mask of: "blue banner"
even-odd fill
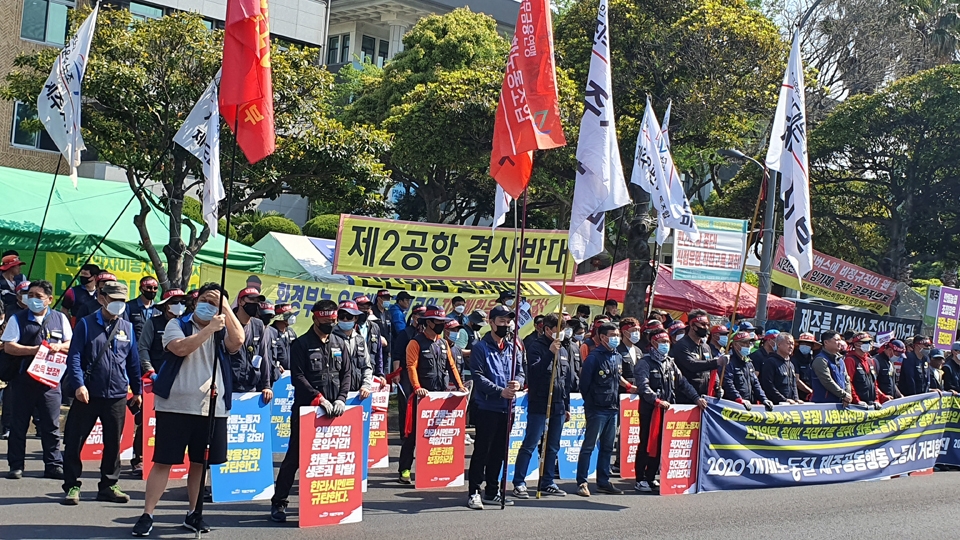
[[[271,429],[270,418],[270,407],[263,403],[259,392],[233,394],[232,405],[227,426],[227,463],[211,466],[212,494],[214,502],[228,502],[270,499],[274,492],[273,463],[269,434]]]
[[[516,467],[516,460],[527,430],[529,397],[527,392],[518,392],[515,400],[513,425],[509,438],[509,450],[507,460],[507,482],[512,482]],[[539,478],[539,443],[531,457],[524,481],[532,481]]]
[[[960,466],[960,397],[945,394],[943,400],[945,409],[949,405],[948,415],[946,421],[940,455],[937,461],[938,464]]]
[[[289,446],[291,409],[294,401],[294,388],[291,381],[291,372],[287,369],[273,385],[274,398],[271,404],[272,411],[271,420],[271,429],[272,453],[285,454]]]
[[[560,450],[558,455],[560,479],[576,479],[577,465],[586,427],[584,404],[581,394],[572,392],[570,402],[571,420],[564,424],[560,442]],[[595,447],[588,471],[588,479],[595,479],[598,453],[598,447]]]
[[[363,422],[362,429],[363,436],[362,477],[362,492],[366,492],[369,466],[368,459],[370,427],[370,418],[372,411],[372,395],[365,399],[361,399],[358,392],[350,392],[345,403],[349,406],[354,405],[362,407]]]
[[[931,393],[887,402],[880,410],[867,410],[863,407],[817,404],[777,406],[774,412],[746,411],[738,404],[722,400],[712,402],[703,414],[699,466],[699,492],[834,483],[878,479],[934,467],[941,453],[945,427],[949,419],[957,417],[956,398]]]

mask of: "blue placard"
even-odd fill
[[[507,463],[507,482],[513,482],[516,465],[516,460],[527,430],[529,397],[527,392],[518,392],[515,399],[513,424],[509,440],[509,447]],[[531,457],[525,479],[528,482],[539,478],[539,443]]]
[[[227,426],[227,462],[221,465],[211,466],[212,494],[214,502],[227,502],[271,499],[274,492],[273,463],[271,447],[271,441],[268,436],[271,429],[270,416],[270,407],[263,403],[260,392],[234,393],[232,399],[232,406]]]
[[[586,427],[584,404],[581,394],[572,392],[570,399],[571,420],[564,424],[560,442],[560,450],[558,455],[560,479],[576,479],[577,465]],[[599,447],[595,446],[588,471],[588,479],[594,479],[596,475],[597,462]]]
[[[291,372],[287,369],[273,385],[274,398],[271,405],[271,437],[273,453],[286,453],[289,445],[291,412],[294,400],[294,388],[292,384]]]
[[[362,491],[366,492],[367,488],[368,470],[368,457],[369,445],[370,423],[370,418],[372,411],[372,396],[369,396],[365,399],[361,399],[358,392],[350,392],[345,403],[349,406],[352,405],[361,406],[363,411],[363,445],[362,468]]]

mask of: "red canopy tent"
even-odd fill
[[[654,307],[671,311],[688,312],[697,308],[703,309],[714,316],[732,316],[738,283],[695,281],[677,281],[672,278],[672,268],[660,264],[654,298]],[[566,293],[567,297],[600,300],[611,298],[623,302],[628,284],[629,260],[624,260],[614,265],[611,281],[610,268],[578,276],[573,280],[567,282]],[[792,320],[795,305],[791,302],[770,294],[768,298],[768,320]],[[753,318],[756,313],[757,288],[744,282],[737,311],[740,318]],[[548,282],[551,286],[559,291],[563,282]],[[610,279],[609,293],[606,287]]]

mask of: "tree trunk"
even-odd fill
[[[627,234],[627,246],[626,253],[630,261],[629,280],[623,308],[623,313],[634,316],[643,322],[647,312],[646,299],[647,293],[654,280],[654,272],[653,263],[649,246],[649,237],[654,230],[653,223],[648,216],[650,204],[650,196],[646,192],[630,183],[631,198],[635,201],[634,208],[634,218],[631,222]]]

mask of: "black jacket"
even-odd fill
[[[749,357],[745,359],[737,352],[733,351],[725,369],[723,385],[724,393],[724,399],[734,401],[741,399],[746,402],[753,403],[762,402],[767,399]]]
[[[783,403],[788,399],[799,400],[796,382],[796,376],[792,362],[784,359],[775,352],[766,357],[761,375],[761,386],[766,396],[775,404]]]
[[[672,404],[677,402],[677,392],[694,404],[700,397],[696,389],[682,374],[672,359],[668,355],[659,362],[648,353],[638,361],[636,374],[639,393],[642,399],[640,406],[641,413],[645,416],[651,412],[659,399]]]
[[[673,359],[682,374],[696,390],[698,395],[708,395],[711,375],[711,371],[718,368],[718,362],[712,355],[707,344],[691,339],[687,334],[672,346],[668,354]],[[685,402],[690,404],[694,401]]]
[[[942,367],[943,381],[943,386],[942,390],[947,391],[955,391],[960,392],[960,366],[952,359],[947,359]]]
[[[636,375],[635,377],[636,365],[644,355],[636,346],[628,346],[625,342],[621,341],[621,343],[618,347],[618,351],[621,355],[622,359],[622,377],[632,384],[636,384]],[[636,363],[630,355],[630,348],[636,349]]]
[[[874,356],[873,360],[877,368],[877,384],[882,392],[891,398],[898,398],[902,396],[897,385],[897,379],[896,364],[884,353],[882,352]]]
[[[342,339],[332,334],[324,344],[312,327],[294,341],[291,347],[291,378],[294,389],[294,405],[299,406],[307,406],[319,395],[332,402],[337,400],[345,401],[351,384],[351,368],[352,360]]]
[[[533,340],[530,340],[526,354],[528,364],[526,374],[529,393],[529,412],[535,414],[546,414],[551,378],[554,382],[551,415],[559,415],[569,410],[570,400],[570,394],[574,388],[575,380],[569,350],[561,346],[559,353],[560,361],[555,379],[553,375],[553,367],[556,356],[550,349],[553,340],[544,336],[540,336]]]

